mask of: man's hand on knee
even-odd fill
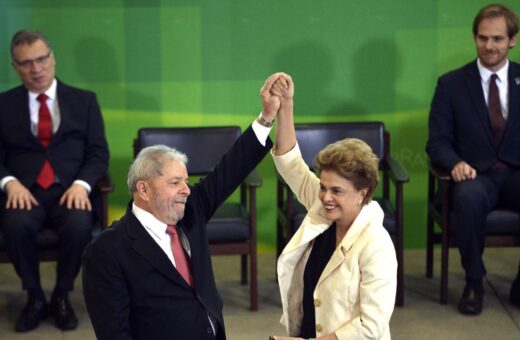
[[[37,206],[38,202],[27,188],[18,180],[14,179],[6,183],[5,189],[7,196],[6,209],[22,209],[31,210],[33,205]]]
[[[455,165],[451,171],[451,175],[453,179],[455,182],[459,182],[470,179],[475,179],[477,175],[477,174],[476,170],[466,163],[467,162],[462,161]]]
[[[68,209],[72,209],[85,210],[91,211],[92,209],[91,205],[86,188],[79,184],[75,183],[70,186],[64,193],[60,199],[60,206],[65,204]]]

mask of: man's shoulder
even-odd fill
[[[511,69],[515,72],[520,72],[520,63],[519,63],[509,60],[509,65],[510,69]]]
[[[22,95],[25,93],[27,93],[27,91],[23,85],[20,85],[13,88],[7,90],[3,92],[0,92],[0,98],[8,98],[14,96]]]
[[[125,234],[125,226],[128,222],[126,216],[122,216],[124,217],[119,220],[114,222],[108,227],[99,234],[92,242],[98,246],[103,247],[107,246],[109,247],[113,247],[115,243],[119,242],[118,240],[123,239]]]
[[[90,90],[84,89],[66,84],[60,80],[58,80],[57,86],[57,90],[59,94],[72,93],[77,95],[86,96],[95,96],[95,92],[94,92]]]
[[[478,72],[478,68],[476,64],[476,61],[472,61],[456,69],[449,71],[446,73],[440,76],[439,79],[445,81],[452,81],[456,80],[461,79],[467,75],[469,73],[474,72]]]

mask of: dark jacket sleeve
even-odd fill
[[[434,96],[432,101],[429,119],[429,136],[426,149],[432,163],[434,163],[446,169],[451,170],[456,164],[462,160],[454,148],[454,116],[453,108],[451,104],[450,92],[446,83],[446,79],[442,76],[438,81]]]
[[[130,295],[123,271],[116,260],[114,248],[111,244],[110,239],[111,230],[107,230],[97,241],[89,244],[85,250],[83,257],[83,267],[82,271],[83,287],[83,292],[86,305],[97,338],[101,340],[115,340],[132,339],[130,323]]]
[[[90,128],[89,129],[85,154],[85,161],[78,174],[76,179],[81,179],[93,186],[101,177],[107,173],[109,154],[107,142],[105,136],[105,131],[101,111],[95,94],[89,104],[88,123]]]
[[[59,131],[56,136],[57,141],[63,141],[58,145],[51,143],[49,156],[51,163],[55,167],[59,177],[63,179],[66,188],[76,179],[83,180],[93,187],[99,179],[107,173],[109,154],[102,115],[96,95],[92,92],[70,87],[59,82],[58,91],[58,98],[62,120]]]
[[[272,141],[268,138],[265,147],[261,145],[251,126],[249,126],[242,134],[233,145],[223,156],[216,167],[203,179],[195,186],[192,193],[192,197],[196,199],[198,208],[201,209],[207,222],[211,217],[219,206],[224,202],[256,167],[270,150],[272,146]]]

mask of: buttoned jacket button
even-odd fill
[[[315,307],[320,307],[321,305],[321,300],[317,298],[315,300],[314,298],[314,303]]]
[[[322,332],[323,328],[321,324],[316,324],[316,332]]]

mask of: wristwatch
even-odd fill
[[[257,120],[258,123],[265,127],[267,127],[269,128],[273,126],[274,120],[274,119],[271,121],[267,120],[263,115],[263,112],[261,112],[258,117]]]

